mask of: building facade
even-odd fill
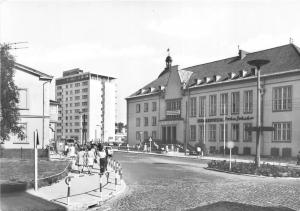
[[[116,89],[115,78],[112,77],[95,74],[78,69],[73,69],[63,72],[63,77],[56,79],[56,99],[60,104],[58,111],[58,123],[56,129],[56,137],[59,139],[67,139],[71,138],[80,141],[82,144],[90,141],[113,141],[115,138],[115,132],[114,128],[116,116]]]
[[[265,127],[272,127],[274,131],[261,131],[261,151],[262,155],[282,156],[287,157],[296,155],[300,149],[300,131],[296,128],[300,121],[300,96],[297,91],[300,87],[300,51],[297,46],[291,44],[251,53],[240,50],[238,56],[182,69],[178,69],[178,66],[171,66],[172,59],[167,56],[166,67],[156,79],[127,98],[127,108],[128,140],[130,144],[137,144],[146,140],[151,136],[156,142],[163,144],[186,144],[192,147],[203,142],[210,153],[222,153],[228,141],[234,141],[233,153],[251,155],[256,154],[256,132],[248,130],[257,125],[257,70],[246,62],[257,59],[266,59],[271,62],[261,68],[261,125]]]
[[[39,143],[38,148],[46,148],[49,143],[49,130],[50,116],[49,112],[50,104],[50,84],[53,78],[53,76],[48,75],[39,71],[21,64],[15,63],[15,72],[14,81],[19,91],[19,101],[18,108],[19,106],[20,117],[19,124],[23,126],[23,130],[25,134],[25,139],[21,140],[15,135],[10,134],[10,140],[6,141],[1,144],[1,148],[8,149],[33,149],[34,143],[33,135],[34,131],[37,131],[39,136]]]

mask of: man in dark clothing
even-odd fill
[[[297,165],[300,165],[300,152],[299,150],[297,157]]]

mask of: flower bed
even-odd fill
[[[256,167],[255,163],[232,162],[231,172],[242,174],[247,174],[260,175],[274,177],[300,177],[300,169],[292,168],[293,167],[282,166],[272,165],[267,163],[261,164],[261,166],[260,167]],[[213,169],[221,171],[229,171],[229,162],[225,160],[221,161],[220,161],[213,160],[208,163],[208,167],[209,169]]]

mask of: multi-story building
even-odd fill
[[[63,77],[56,79],[56,99],[60,104],[58,114],[58,122],[56,129],[56,135],[58,139],[65,139],[72,138],[78,140],[82,143],[85,143],[89,141],[113,141],[115,137],[116,101],[116,89],[115,78],[91,73],[89,72],[84,72],[80,69],[73,69],[63,72]]]
[[[246,62],[257,59],[266,59],[271,61],[260,69],[261,75],[261,124],[265,127],[272,127],[274,131],[261,131],[261,151],[263,155],[284,156],[296,156],[300,148],[300,131],[297,127],[300,123],[300,93],[296,91],[300,89],[300,49],[292,43],[274,48],[251,53],[239,50],[239,55],[224,59],[178,70],[178,66],[171,66],[172,59],[169,55],[166,60],[167,67],[159,74],[158,78],[153,81],[127,98],[127,112],[128,140],[130,144],[137,144],[146,140],[150,137],[161,144],[186,144],[191,147],[199,143],[204,143],[210,152],[223,152],[226,141],[233,141],[235,145],[233,152],[240,154],[256,154],[256,133],[248,130],[257,124],[257,70]]]
[[[14,82],[18,88],[19,94],[19,102],[18,107],[20,115],[19,118],[19,124],[23,127],[23,131],[25,134],[25,138],[21,139],[16,135],[10,134],[10,140],[1,143],[1,148],[8,149],[33,149],[34,143],[33,144],[34,136],[33,138],[34,131],[37,131],[39,136],[39,143],[38,148],[45,148],[49,143],[49,139],[50,107],[50,84],[53,78],[54,77],[34,69],[18,63],[15,63],[14,67],[15,73],[14,78]]]

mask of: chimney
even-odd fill
[[[239,57],[241,60],[246,56],[248,52],[247,52],[243,50],[239,50]]]

